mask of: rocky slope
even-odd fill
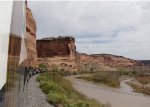
[[[137,61],[132,59],[126,58],[122,56],[113,55],[109,54],[94,54],[90,55],[84,54],[79,54],[79,59],[80,61],[78,62],[94,62],[100,65],[102,65],[112,67],[128,67],[137,66],[141,66],[144,64],[139,61]]]

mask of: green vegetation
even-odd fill
[[[83,76],[77,78],[82,79],[95,82],[97,83],[101,83],[111,87],[119,87],[120,83],[119,82],[119,76],[114,73],[106,72],[99,72],[91,74],[84,76]]]
[[[41,63],[43,64],[39,64],[39,68],[47,68],[45,64]]]
[[[80,70],[80,74],[83,74],[83,76],[77,77],[77,78],[86,80],[91,81],[98,83],[100,83],[104,84],[108,86],[115,87],[119,87],[119,79],[122,75],[123,76],[133,77],[142,84],[144,85],[146,84],[150,84],[150,80],[149,71],[144,69],[144,67],[138,68],[140,67],[130,68],[132,67],[127,68],[121,67],[117,69],[116,72],[114,71],[115,72],[111,71],[94,71],[94,73],[91,69],[91,71],[84,71],[83,69],[82,73]]]
[[[150,84],[150,77],[148,73],[148,70],[145,68],[135,68],[131,69],[119,68],[118,71],[119,75],[122,76],[126,75],[132,77],[133,77],[141,84],[128,83],[135,91],[136,92],[145,94],[150,95],[150,87],[147,86],[147,84]]]
[[[42,90],[47,96],[47,98],[48,102],[52,104],[57,107],[59,106],[66,107],[105,107],[103,106],[94,100],[90,99],[87,99],[86,97],[75,90],[70,82],[70,81],[67,80],[58,75],[55,75],[55,79],[53,74],[52,76],[50,72],[46,72],[42,74],[41,74],[37,77],[37,81],[41,82],[40,83],[40,87]]]
[[[142,84],[142,87],[140,84],[140,86],[135,84],[129,83],[130,86],[137,92],[145,94],[150,95],[150,87],[147,86],[147,84],[150,84],[150,76],[140,76],[136,77],[136,80]]]
[[[133,76],[131,77],[139,75],[140,72],[135,70],[123,68],[118,68],[117,71],[121,77],[122,76],[124,75]]]
[[[72,72],[68,70],[61,68],[57,65],[53,64],[51,67],[51,68],[50,72],[52,76],[53,74],[55,78],[55,75],[60,75],[64,77],[67,76],[73,75],[77,75],[77,72],[76,71]]]

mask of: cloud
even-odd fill
[[[150,59],[150,29],[149,31],[150,25],[150,2],[131,2],[127,1],[113,2],[95,2],[77,2],[73,1],[69,2],[56,2],[52,1],[38,2],[33,1],[29,2],[29,6],[32,10],[37,23],[37,32],[38,38],[41,38],[49,36],[56,36],[63,35],[61,36],[67,35],[74,36],[76,39],[77,50],[81,52],[92,54],[90,53],[107,53],[121,55],[131,58],[138,59]]]

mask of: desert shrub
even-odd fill
[[[113,87],[119,87],[120,83],[119,80],[119,76],[118,75],[114,73],[113,75],[113,73],[105,72],[96,72],[98,73],[94,73],[87,76],[82,76],[77,78],[86,80],[90,81],[94,81],[93,82],[105,84],[105,85]]]
[[[42,88],[42,91],[47,94],[49,93],[49,87],[48,83],[44,83],[40,85],[40,88]]]
[[[72,75],[71,71],[67,70],[68,69],[58,68],[60,67],[54,64],[50,67],[53,68],[49,71],[52,73],[54,74],[52,75],[56,75],[67,76]]]
[[[134,77],[132,76],[137,76],[141,73],[137,70],[132,69],[118,68],[118,70],[117,70],[120,76],[125,75],[131,76]]]
[[[67,97],[66,95],[60,92],[54,91],[55,92],[50,92],[48,95],[48,101],[54,104],[55,105],[61,103],[61,104],[65,104]]]
[[[90,106],[87,101],[79,100],[67,100],[66,103],[65,107],[90,107]]]
[[[54,91],[65,92],[59,85],[53,82],[43,82],[40,84],[40,88],[42,88],[42,91],[47,94],[50,92],[48,91]]]
[[[128,83],[134,90],[135,91],[139,93],[141,93],[145,94],[150,95],[150,88],[148,87],[143,87],[142,85],[142,87],[133,83]]]
[[[46,65],[42,63],[42,64],[37,65],[40,67],[38,68],[47,68],[47,66]]]
[[[150,76],[140,76],[135,78],[137,79],[137,80],[144,85],[146,84],[150,84]]]
[[[40,82],[41,81],[47,80],[46,79],[46,77],[44,76],[39,76],[35,79]]]
[[[125,75],[129,75],[129,72],[124,68],[118,68],[117,70],[120,76]]]
[[[112,87],[119,87],[119,77],[117,75],[113,75],[110,73],[102,72],[98,72],[100,73],[96,73],[91,76],[91,79],[96,82],[99,82]]]

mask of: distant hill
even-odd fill
[[[140,61],[137,61],[132,59],[123,57],[124,56],[120,56],[109,54],[95,54],[89,55],[84,53],[83,55],[83,53],[79,53],[80,58],[80,62],[94,62],[100,65],[103,65],[115,68],[118,67],[128,67],[137,66],[141,66],[144,64]]]
[[[143,63],[145,64],[143,65],[150,65],[150,60],[138,60],[141,61]]]

